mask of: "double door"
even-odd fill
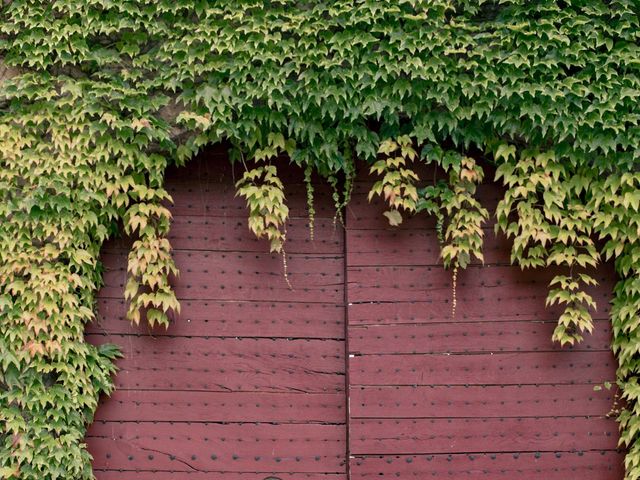
[[[557,312],[543,308],[547,284],[554,272],[523,272],[508,263],[508,243],[488,232],[485,251],[487,266],[473,265],[458,277],[456,316],[451,316],[452,276],[440,266],[435,226],[426,218],[407,220],[398,230],[387,227],[381,206],[369,204],[365,196],[372,179],[361,176],[343,225],[336,224],[330,192],[316,189],[314,239],[309,239],[306,192],[300,171],[282,168],[291,215],[286,246],[290,289],[283,277],[281,257],[267,253],[267,243],[255,239],[246,227],[246,207],[233,190],[235,173],[220,151],[210,150],[184,168],[169,172],[167,186],[174,199],[171,241],[181,274],[174,284],[183,309],[167,331],[131,326],[124,316],[123,286],[126,279],[127,240],[110,242],[103,251],[106,284],[99,296],[99,321],[87,328],[88,341],[117,343],[124,350],[113,396],[103,399],[87,438],[98,480],[230,479],[235,480],[293,479],[324,480],[367,479],[480,478],[611,479],[621,478],[621,455],[616,452],[617,424],[606,417],[612,405],[612,392],[594,391],[593,386],[614,378],[615,366],[609,350],[609,330],[605,306],[600,312],[596,332],[577,348],[562,351],[549,342]],[[614,274],[602,268],[595,296],[603,308]],[[499,191],[491,186],[482,191],[484,203],[495,203]]]

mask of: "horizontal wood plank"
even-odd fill
[[[168,238],[174,251],[246,252],[264,253],[268,251],[268,241],[256,237],[249,229],[247,223],[247,213],[243,212],[240,217],[177,216],[172,220]],[[293,218],[287,224],[286,251],[291,254],[323,254],[342,255],[344,232],[340,225],[335,225],[332,219],[318,218],[314,224],[314,235],[311,239],[307,218]],[[130,248],[133,240],[126,237],[113,239],[105,244],[102,251],[106,253],[120,253],[125,256]]]
[[[449,386],[417,386],[350,387],[350,410],[351,418],[443,418],[468,417],[475,418],[518,417],[604,416],[608,415],[615,406],[615,390],[608,390],[599,385],[516,385],[488,386],[465,385]],[[594,390],[595,386],[601,390]]]
[[[94,423],[88,431],[87,440],[94,457],[94,466],[99,469],[122,468],[134,464],[139,470],[212,471],[219,470],[241,472],[262,471],[305,472],[342,472],[345,459],[345,427],[337,425],[293,424],[272,425],[266,424],[234,424],[123,422]]]
[[[358,456],[350,460],[350,468],[352,480],[391,478],[404,480],[427,479],[437,479],[524,480],[567,480],[571,479],[594,480],[617,480],[622,478],[624,473],[623,464],[624,454],[613,451],[579,451],[573,452],[541,452],[485,454],[473,452],[465,454],[416,455]]]
[[[282,268],[282,259],[278,254],[198,252],[175,252],[174,257],[181,275],[172,282],[177,296],[182,299],[199,299],[268,301],[273,300],[330,303],[334,304],[343,302],[343,287],[343,259],[338,256],[312,255],[287,255],[288,274],[292,289],[286,282]],[[102,256],[105,267],[104,279],[105,285],[100,292],[101,298],[123,298],[125,285],[127,280],[126,257],[106,253]]]
[[[452,300],[452,274],[441,267],[407,266],[396,267],[350,267],[348,271],[349,303],[372,302],[406,302],[417,301],[439,303]],[[556,275],[568,273],[560,269],[523,270],[507,266],[472,266],[458,272],[457,287],[458,306],[462,307],[466,303],[472,302],[474,307],[483,302],[491,304],[498,310],[498,306],[510,302],[515,302],[519,299],[535,299],[544,305],[549,283]],[[599,308],[598,312],[603,312],[611,296],[614,275],[612,271],[604,268],[597,271],[596,279],[601,283],[597,287],[586,289],[594,295]]]
[[[325,338],[340,339],[344,338],[344,306],[339,304],[268,301],[258,302],[232,301],[182,300],[180,314],[172,314],[172,320],[169,328],[159,327],[151,328],[145,322],[135,326],[126,317],[127,306],[124,299],[98,298],[97,320],[89,324],[85,330],[89,333],[102,333],[163,336],[249,337],[262,337]]]
[[[247,159],[242,163],[238,162],[232,163],[229,158],[230,145],[225,143],[216,143],[202,148],[196,156],[192,158],[184,165],[172,165],[168,167],[165,175],[167,182],[172,184],[184,182],[189,184],[208,182],[233,184],[242,177],[247,168],[251,168],[256,163]],[[277,166],[279,178],[291,184],[302,184],[304,180],[304,170],[293,163],[285,154],[271,159],[271,163]],[[314,175],[313,180],[318,181]]]
[[[103,398],[96,413],[95,421],[102,422],[124,421],[199,422],[245,422],[268,423],[345,423],[345,397],[343,393],[323,394],[240,392],[160,391],[131,391],[115,391],[109,398]]]
[[[617,424],[615,420],[598,417],[559,417],[555,418],[491,418],[437,419],[376,419],[354,420],[350,422],[351,455],[366,454],[407,454],[485,452],[521,452],[587,450],[614,450],[617,445]]]
[[[93,344],[113,343],[121,347],[124,357],[116,362],[120,370],[115,380],[117,388],[138,389],[162,389],[221,391],[247,391],[327,393],[344,391],[344,346],[342,341],[302,339],[298,340],[249,338],[241,339],[129,336],[92,334],[86,337]]]
[[[224,478],[224,480],[253,480],[267,478],[271,476],[276,476],[281,480],[347,480],[346,474],[342,473],[310,473],[298,472],[294,473],[275,471],[253,471],[246,473],[231,472],[218,469],[218,470],[205,471],[195,470],[190,471],[178,470],[166,470],[162,471],[156,470],[144,471],[136,468],[135,470],[124,470],[120,468],[112,470],[93,469],[97,480],[175,480],[178,478],[188,480],[210,480],[213,478]]]
[[[443,292],[433,299],[425,293],[425,299],[402,302],[380,302],[349,303],[349,324],[353,326],[366,325],[426,324],[433,323],[467,324],[473,322],[550,321],[557,321],[563,310],[557,306],[545,307],[546,291],[541,288],[524,289],[499,301],[491,296],[491,292],[486,292],[476,289],[474,295],[473,291],[458,291],[456,313],[452,313],[451,298]],[[594,319],[607,320],[610,310],[607,294],[603,292],[596,311],[592,313]]]
[[[585,340],[573,346],[562,347],[550,340],[557,323],[552,321],[488,322],[418,324],[353,326],[349,330],[349,346],[351,353],[362,354],[425,353],[473,353],[529,351],[571,351],[580,350],[595,351],[600,350],[609,351],[611,342],[611,326],[608,320],[596,321],[593,334],[584,333]]]
[[[432,354],[418,355],[378,355],[356,356],[349,359],[350,385],[448,385],[559,384],[602,383],[615,380],[615,360],[611,352],[543,352],[541,353],[515,353],[463,355]]]
[[[366,266],[438,266],[442,268],[443,263],[440,255],[441,247],[435,229],[398,230],[389,228],[382,230],[354,230],[349,228],[346,233],[348,246],[347,253],[347,262],[349,267]],[[510,259],[512,242],[503,235],[494,233],[492,228],[484,228],[484,243],[482,251],[484,256],[484,264],[488,265],[503,264],[511,264]],[[473,256],[471,263],[475,265],[483,264]]]
[[[167,203],[174,217],[185,216],[222,217],[234,217],[238,218],[248,214],[246,199],[236,195],[236,190],[232,181],[228,183],[224,180],[220,182],[199,182],[195,184],[191,182],[172,182],[165,187],[172,199],[171,203]],[[307,192],[305,184],[287,184],[284,191],[285,195],[285,203],[289,208],[289,214],[290,218],[308,219]],[[324,218],[333,221],[336,215],[335,203],[331,197],[332,193],[328,186],[317,183],[314,187],[314,202],[315,218]]]

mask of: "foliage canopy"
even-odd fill
[[[475,159],[490,157],[507,191],[497,210],[498,227],[513,238],[512,260],[525,267],[560,265],[567,273],[554,279],[548,301],[565,306],[553,339],[571,344],[591,329],[592,300],[583,287],[595,281],[581,270],[613,257],[619,277],[612,306],[613,348],[619,361],[618,384],[627,405],[620,414],[621,443],[629,447],[625,466],[628,479],[640,479],[640,174],[638,170],[640,155],[640,5],[637,0],[330,0],[322,2],[301,0],[15,0],[2,3],[0,21],[3,83],[0,88],[0,417],[0,474],[7,479],[92,479],[90,459],[82,442],[100,393],[112,390],[114,347],[97,348],[83,341],[83,325],[93,318],[95,295],[101,281],[98,251],[119,223],[138,238],[130,254],[126,297],[131,301],[130,318],[138,323],[142,309],[150,323],[167,324],[167,310],[179,308],[167,277],[176,270],[166,236],[170,222],[162,176],[169,161],[183,162],[208,143],[230,141],[234,158],[258,160],[237,188],[248,199],[251,230],[270,239],[272,249],[282,249],[287,211],[277,170],[268,160],[283,151],[310,176],[316,171],[333,185],[338,208],[348,200],[356,159],[368,160],[382,179],[372,188],[389,202],[388,220],[397,224],[405,212],[425,211],[438,217],[445,264],[463,269],[472,256],[481,257],[481,224],[489,214],[474,200],[475,187],[484,174]],[[445,179],[426,186],[417,182],[411,165],[432,162],[446,172]]]

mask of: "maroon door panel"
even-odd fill
[[[346,450],[345,334],[343,230],[334,227],[331,195],[316,194],[315,241],[310,241],[302,174],[289,180],[287,199],[291,211],[287,247],[290,290],[283,276],[281,257],[268,254],[268,243],[255,239],[247,227],[247,212],[243,201],[235,196],[234,179],[243,172],[234,171],[214,152],[207,152],[187,167],[168,173],[167,187],[175,201],[172,210],[174,217],[170,238],[181,274],[174,284],[183,310],[168,330],[132,326],[124,317],[123,285],[126,281],[127,240],[114,240],[104,249],[105,285],[99,297],[99,321],[87,329],[87,339],[94,343],[118,343],[124,354],[116,380],[117,392],[102,402],[87,438],[98,480],[201,479],[261,480],[273,476],[281,479],[344,480],[346,476]]]
[[[485,230],[485,265],[476,263],[458,274],[456,315],[452,317],[452,273],[442,269],[434,221],[423,217],[409,218],[398,228],[387,227],[382,205],[369,205],[365,195],[374,180],[362,176],[347,215],[346,250],[347,254],[349,378],[349,432],[350,476],[353,480],[386,478],[403,479],[449,478],[573,480],[621,480],[623,456],[617,452],[617,424],[606,416],[614,405],[613,392],[593,388],[615,378],[615,361],[610,351],[609,298],[615,276],[609,265],[599,269],[596,276],[601,284],[591,292],[599,306],[595,321],[597,331],[578,346],[561,349],[550,341],[559,310],[545,307],[548,283],[555,271],[523,271],[509,264],[509,242],[502,236],[496,237],[490,227]],[[497,187],[482,186],[479,195],[485,205],[494,206],[501,193]]]
[[[86,330],[91,343],[117,343],[126,357],[118,361],[117,392],[102,402],[87,438],[98,480],[263,480],[272,476],[282,480],[306,480],[466,478],[483,480],[542,479],[621,480],[623,455],[616,451],[617,425],[608,415],[614,405],[614,391],[593,388],[615,378],[615,361],[610,351],[609,297],[615,277],[610,265],[601,266],[595,275],[600,284],[590,291],[598,305],[594,334],[572,348],[558,348],[550,339],[560,310],[544,307],[549,281],[557,271],[523,271],[510,265],[510,241],[494,234],[490,221],[485,230],[485,265],[476,262],[458,274],[456,314],[452,316],[452,273],[442,268],[433,218],[409,218],[398,228],[388,228],[380,203],[370,204],[365,196],[374,180],[361,174],[346,214],[346,231],[335,224],[331,192],[316,187],[314,240],[309,239],[306,192],[299,169],[282,167],[291,217],[287,232],[287,258],[291,290],[283,278],[281,257],[268,254],[268,245],[248,232],[244,201],[235,196],[234,182],[243,171],[231,169],[221,149],[210,149],[186,167],[169,172],[167,186],[174,199],[171,238],[181,275],[174,283],[183,311],[167,330],[132,325],[126,320],[123,287],[126,281],[127,240],[114,240],[104,248],[105,285],[99,296],[99,320]],[[497,186],[482,185],[478,197],[491,209],[502,194]]]

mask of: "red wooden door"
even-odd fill
[[[104,251],[106,287],[100,292],[100,321],[87,329],[88,341],[118,343],[124,351],[115,394],[101,405],[87,439],[98,480],[230,479],[261,480],[266,478],[328,480],[387,478],[416,480],[425,478],[621,480],[622,455],[616,451],[617,424],[606,416],[613,406],[613,392],[593,388],[615,378],[615,362],[609,350],[608,296],[615,276],[608,266],[598,271],[596,332],[576,348],[560,349],[549,341],[558,312],[543,305],[552,271],[521,271],[509,264],[509,243],[486,226],[485,266],[475,264],[459,274],[457,314],[451,318],[451,273],[442,269],[433,221],[425,218],[408,219],[400,228],[388,228],[380,205],[367,203],[366,193],[374,180],[361,174],[346,216],[346,232],[333,224],[334,208],[328,192],[317,189],[315,241],[309,239],[304,185],[298,169],[280,169],[287,182],[287,198],[292,217],[288,229],[287,251],[292,291],[283,280],[280,257],[266,254],[267,245],[248,232],[244,201],[234,197],[234,175],[224,154],[212,149],[187,166],[168,173],[168,187],[175,200],[171,240],[181,275],[174,283],[184,311],[167,331],[131,326],[124,316],[123,286],[125,281],[127,242],[112,242]],[[481,190],[482,201],[491,209],[501,192],[492,185]]]
[[[452,274],[442,269],[434,220],[422,217],[407,220],[398,228],[388,228],[382,205],[370,205],[365,197],[374,180],[362,174],[347,216],[347,266],[348,302],[350,478],[438,479],[601,480],[622,480],[622,455],[616,451],[617,423],[607,416],[614,404],[612,391],[594,391],[594,386],[615,379],[615,361],[610,350],[609,298],[615,277],[611,266],[603,266],[595,276],[601,284],[592,291],[599,308],[595,317],[596,331],[577,347],[561,349],[550,340],[560,311],[545,308],[546,287],[556,271],[523,271],[509,263],[510,244],[503,236],[494,236],[492,225],[486,225],[484,248],[486,265],[475,264],[458,274],[456,315],[452,318]],[[478,195],[492,212],[502,191],[494,185],[484,185]]]
[[[318,194],[314,243],[309,240],[303,175],[292,171],[287,195],[291,213],[287,245],[289,277],[294,290],[289,289],[283,277],[280,256],[269,254],[266,242],[256,240],[247,228],[247,213],[243,200],[234,197],[234,174],[225,157],[209,152],[186,167],[169,173],[167,187],[174,199],[171,241],[181,274],[174,284],[183,309],[179,319],[167,330],[131,326],[124,316],[123,287],[126,277],[126,242],[112,242],[103,252],[106,285],[100,293],[100,320],[88,329],[89,342],[112,342],[121,346],[124,354],[116,380],[117,391],[100,406],[87,438],[98,480],[229,479],[268,479],[344,480],[346,471],[346,433],[344,283],[343,230],[334,228],[331,197]]]

